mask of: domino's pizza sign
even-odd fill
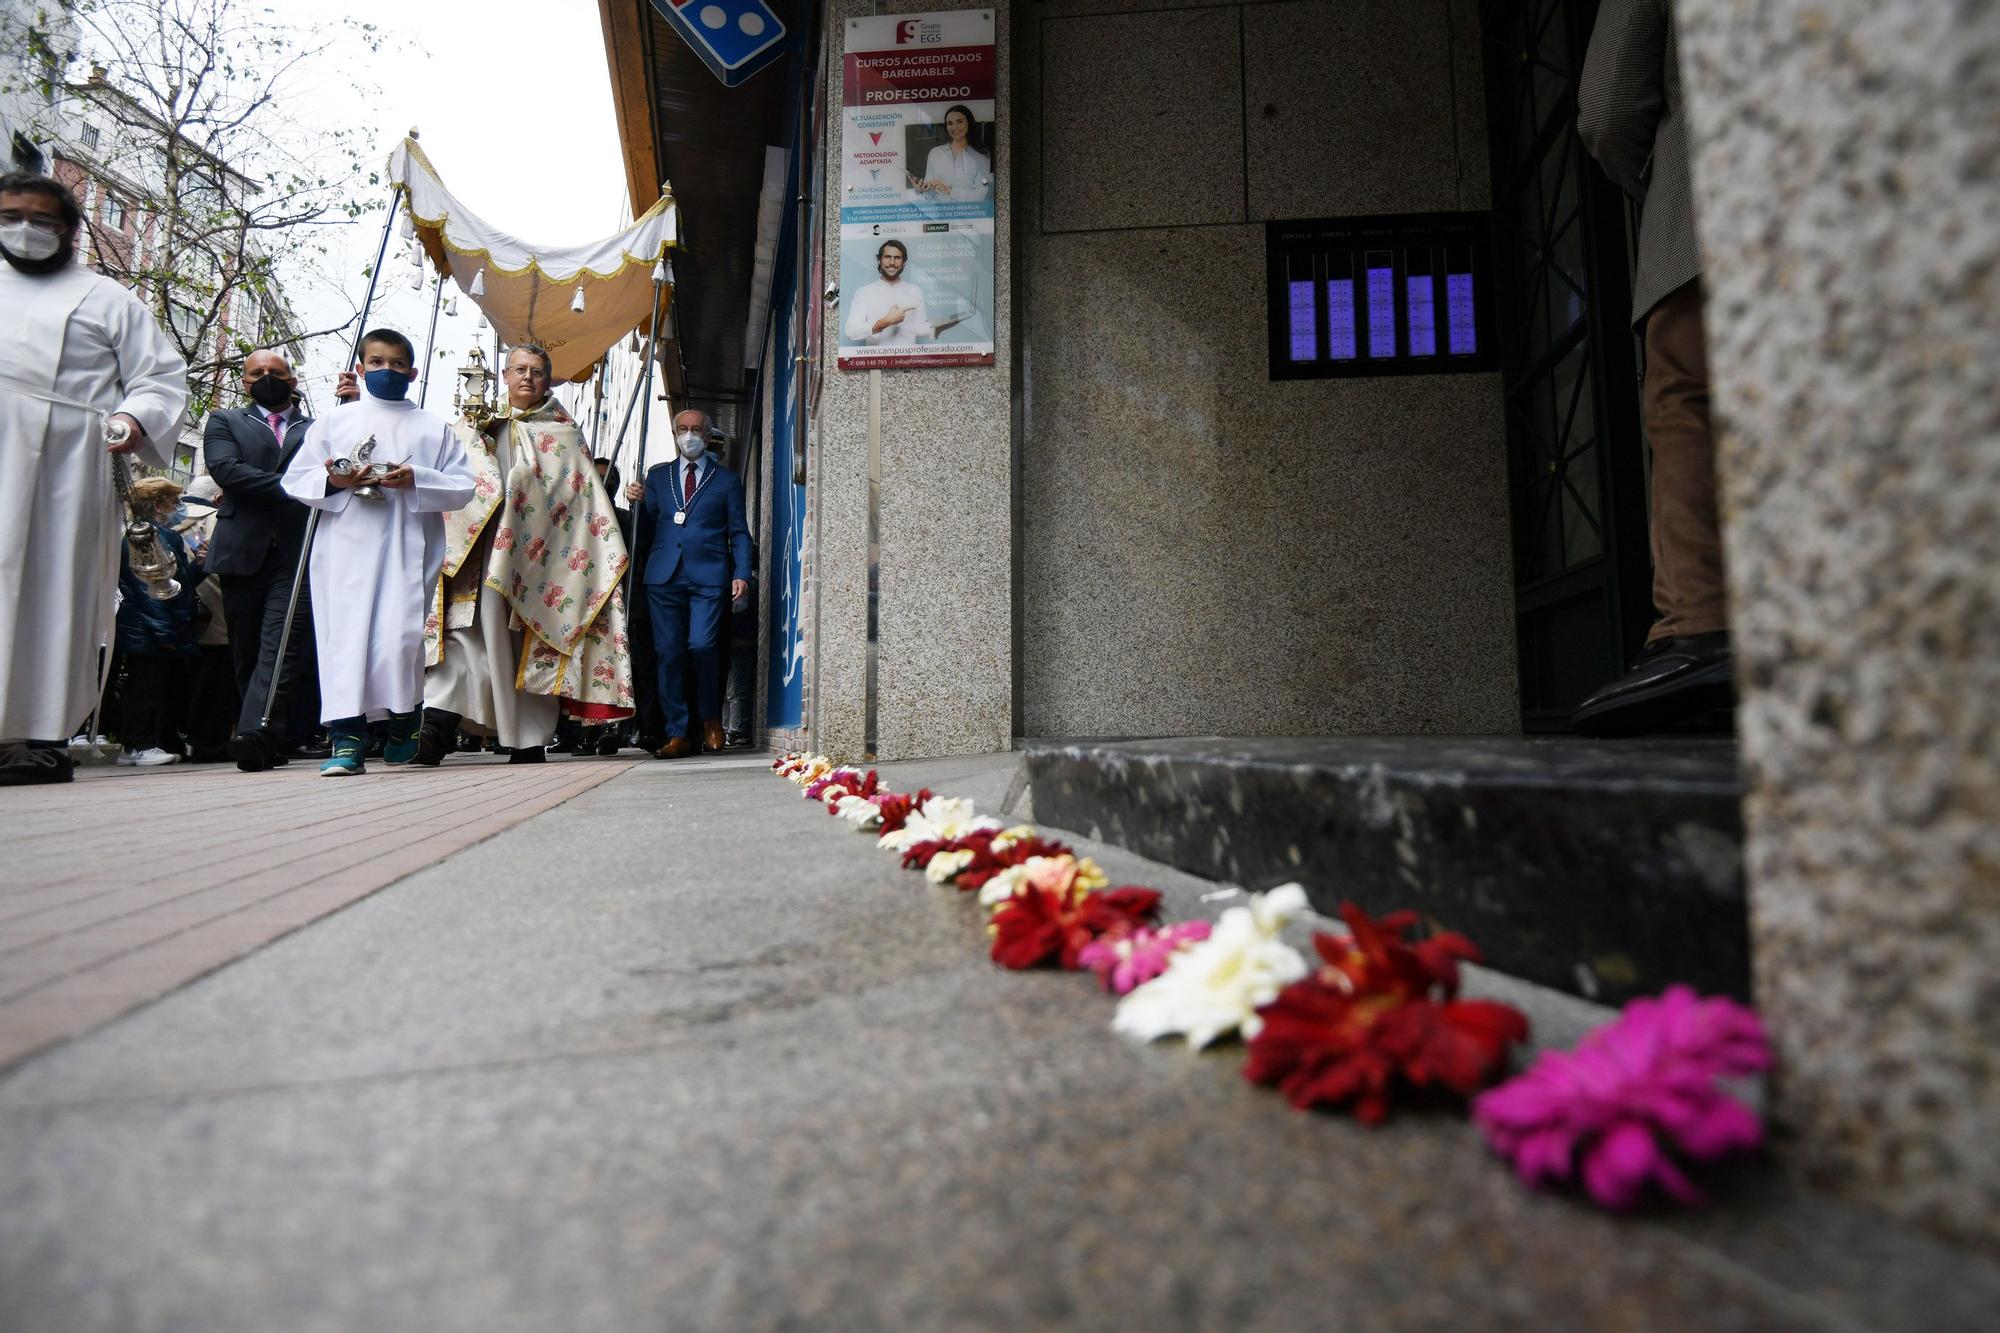
[[[764,0],[653,0],[653,5],[725,87],[738,86],[783,54],[787,32],[783,23]]]

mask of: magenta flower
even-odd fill
[[[1754,1011],[1726,998],[1700,999],[1690,987],[1674,986],[1658,997],[1631,1001],[1619,1018],[1587,1035],[1574,1052],[1544,1052],[1527,1072],[1475,1099],[1472,1112],[1492,1148],[1513,1162],[1520,1178],[1531,1187],[1580,1178],[1593,1199],[1609,1209],[1628,1209],[1643,1199],[1649,1181],[1679,1203],[1699,1204],[1702,1194],[1681,1168],[1683,1163],[1704,1163],[1762,1144],[1762,1123],[1751,1109],[1716,1085],[1719,1078],[1746,1076],[1769,1068],[1772,1059],[1763,1029]]]
[[[838,766],[806,786],[804,790],[805,799],[820,800],[827,787],[837,784],[850,785],[859,781],[863,776],[858,770]]]
[[[1144,927],[1110,932],[1090,942],[1078,953],[1078,965],[1094,972],[1106,991],[1121,996],[1164,972],[1175,952],[1209,937],[1212,924],[1206,921],[1191,921],[1156,928]]]

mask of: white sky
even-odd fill
[[[496,226],[529,242],[567,245],[604,237],[618,231],[630,212],[597,0],[408,0],[360,12],[385,30],[393,48],[374,58],[362,48],[342,49],[293,90],[292,104],[306,124],[359,124],[379,164],[412,125],[445,184],[467,207]],[[294,282],[286,293],[309,331],[339,322],[360,303],[380,236],[381,214],[338,232],[342,242],[339,268],[351,288],[345,295]],[[434,278],[426,264],[424,291],[412,290],[411,248],[394,235],[368,323],[400,327],[423,349]],[[451,372],[478,337],[478,311],[461,296],[457,318],[440,319],[436,346],[450,354],[433,365],[429,407],[450,409]],[[331,382],[347,348],[330,337],[307,349],[306,379],[315,405],[322,411],[331,403]],[[279,27],[311,34],[329,11],[329,0],[264,0]],[[374,87],[357,97],[356,80]]]

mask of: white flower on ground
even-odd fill
[[[1294,882],[1250,898],[1247,904],[1225,910],[1208,938],[1175,955],[1163,974],[1131,991],[1119,1004],[1113,1022],[1114,1031],[1146,1041],[1179,1034],[1196,1050],[1234,1031],[1252,1038],[1261,1025],[1255,1010],[1275,999],[1283,987],[1306,976],[1310,968],[1302,954],[1278,937],[1283,925],[1308,908],[1304,889]]]
[[[926,879],[933,884],[943,885],[949,882],[973,860],[975,853],[970,850],[940,851],[931,857],[925,868]]]
[[[995,829],[1002,827],[997,819],[975,816],[974,805],[970,799],[934,797],[908,817],[902,829],[882,835],[877,844],[883,848],[899,852],[923,841],[949,841],[979,829]]]
[[[1021,864],[1001,869],[978,890],[978,900],[981,905],[995,911],[1014,895],[1016,891],[1026,883],[1033,868],[1039,863],[1051,859],[1043,857],[1032,857]]]
[[[837,814],[857,830],[871,828],[881,822],[880,807],[870,799],[849,795],[839,797],[835,810]]]

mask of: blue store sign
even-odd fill
[[[782,54],[787,30],[774,11],[761,0],[653,0],[653,5],[725,86],[737,87]]]

